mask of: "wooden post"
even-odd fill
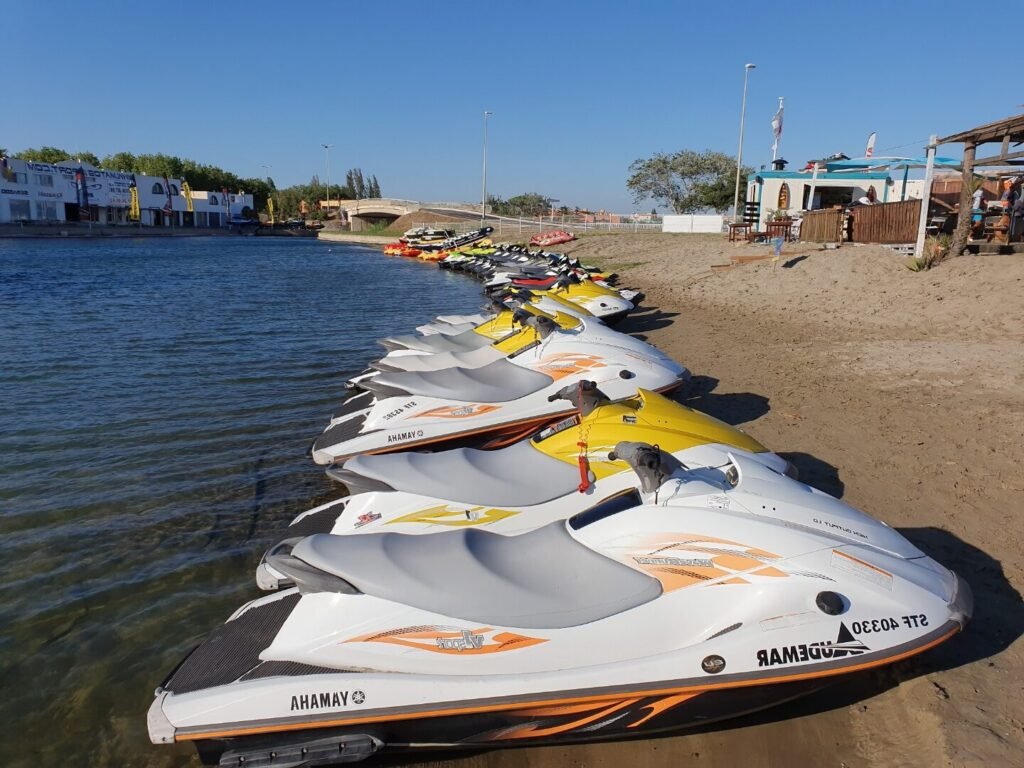
[[[924,249],[931,194],[931,187],[933,180],[937,135],[930,135],[929,143],[926,150],[927,154],[926,172],[922,194],[914,259],[920,261]]]
[[[952,257],[960,256],[966,247],[972,224],[972,194],[971,186],[973,178],[973,170],[976,151],[976,144],[972,142],[966,142],[964,148],[962,170],[962,184],[957,225],[948,255]]]

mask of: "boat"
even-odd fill
[[[296,536],[317,533],[364,533],[380,530],[414,533],[429,533],[472,525],[504,533],[520,533],[575,514],[600,500],[614,498],[635,488],[644,470],[618,447],[621,443],[658,445],[657,469],[669,475],[677,468],[696,482],[704,468],[727,464],[730,451],[753,459],[782,475],[796,477],[796,468],[744,432],[649,390],[639,390],[636,396],[613,404],[590,382],[568,389],[563,395],[577,408],[577,414],[518,443],[491,451],[464,448],[426,453],[405,452],[355,457],[327,470],[330,477],[344,485],[348,494],[296,516],[280,543],[267,554],[286,552]],[[265,554],[257,573],[257,583],[264,589],[279,589],[283,575],[270,571]]]
[[[450,239],[455,236],[455,232],[452,230],[439,229],[426,227],[418,227],[407,230],[398,240],[409,245],[415,245],[442,242]]]
[[[157,688],[146,720],[153,743],[193,742],[204,762],[226,766],[305,766],[352,762],[378,754],[458,748],[479,749],[629,738],[700,726],[792,700],[839,678],[907,659],[943,643],[965,627],[973,610],[971,591],[965,582],[883,523],[740,455],[730,453],[728,465],[695,481],[675,476],[651,489],[604,500],[567,518],[514,536],[467,526],[439,534],[308,535],[270,563],[297,586],[245,603],[179,664]],[[657,465],[650,446],[627,446],[640,469]]]
[[[531,245],[546,247],[570,242],[576,239],[575,234],[561,230],[550,230],[533,236],[529,241]]]
[[[357,384],[364,392],[349,399],[312,446],[312,457],[318,464],[332,464],[360,453],[381,453],[412,448],[468,446],[495,448],[510,444],[567,415],[574,407],[558,394],[567,386],[593,380],[612,401],[632,396],[638,388],[672,392],[689,379],[689,371],[655,348],[623,333],[611,337],[586,320],[567,318],[561,322],[573,323],[572,331],[562,327],[557,320],[525,307],[516,311],[520,328],[496,346],[503,357],[474,368],[455,365],[438,369],[373,371]],[[463,335],[418,337],[420,352],[469,352],[492,344],[486,336],[470,331],[471,339],[462,340]]]

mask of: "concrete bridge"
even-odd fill
[[[371,199],[331,201],[332,211],[338,208],[346,214],[351,224],[351,231],[362,231],[375,225],[391,222],[403,215],[421,210],[425,210],[459,218],[479,217],[480,209],[478,205],[450,202],[426,203],[408,200],[383,198]],[[326,201],[321,201],[321,206],[326,208]]]

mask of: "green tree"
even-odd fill
[[[134,172],[136,162],[136,158],[132,153],[124,152],[118,152],[114,154],[106,156],[102,159],[101,166],[110,170],[117,171]]]
[[[635,203],[648,199],[652,199],[672,208],[676,213],[691,213],[704,210],[726,211],[733,203],[736,166],[735,158],[720,152],[708,151],[701,153],[690,150],[684,150],[670,155],[658,153],[648,159],[639,159],[629,166],[630,176],[625,186],[633,193]],[[745,177],[753,169],[744,167],[740,174]]]
[[[488,196],[488,210],[497,215],[520,216],[532,217],[545,214],[550,212],[552,199],[538,193],[525,193],[505,200],[497,196]]]
[[[53,164],[67,160],[72,159],[70,153],[62,149],[50,146],[44,146],[38,149],[30,148],[15,154],[16,158],[27,161]]]

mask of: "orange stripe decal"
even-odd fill
[[[313,721],[297,722],[175,734],[175,741],[188,741],[342,726],[491,712],[514,711],[533,706],[542,707],[589,702],[620,702],[622,694],[609,693],[554,699],[540,699],[479,706],[463,706],[411,712],[343,717]],[[831,677],[890,664],[919,654],[947,640],[961,630],[959,626],[954,626],[947,632],[929,642],[900,653],[843,667],[771,677],[732,681],[706,685],[695,685],[628,692],[630,696],[669,696],[681,694],[695,695],[709,691],[730,689]]]

